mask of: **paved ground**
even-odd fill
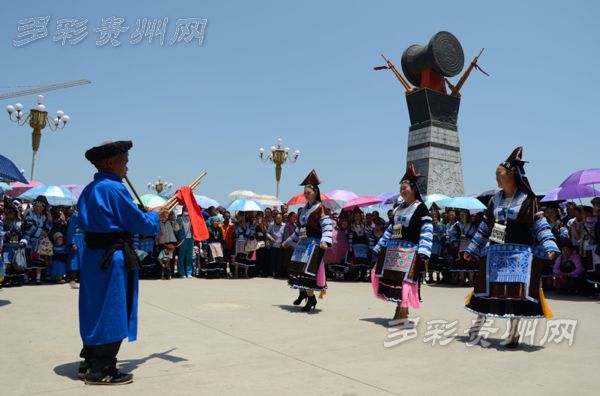
[[[411,332],[388,327],[388,318],[393,314],[394,306],[374,299],[370,285],[365,283],[330,283],[330,291],[313,314],[300,313],[291,303],[296,294],[285,286],[285,282],[270,279],[224,280],[177,279],[170,281],[143,281],[141,285],[139,342],[124,343],[120,355],[121,369],[135,373],[135,383],[111,388],[86,386],[75,377],[80,346],[77,318],[77,292],[64,285],[11,288],[0,291],[0,331],[3,341],[0,350],[0,395],[91,395],[95,394],[178,395],[289,395],[422,395],[438,392],[451,395],[539,394],[558,395],[596,394],[600,364],[600,306],[598,301],[550,296],[550,303],[558,319],[578,319],[573,345],[569,347],[567,339],[540,344],[549,322],[541,319],[532,338],[536,345],[527,345],[516,351],[505,350],[500,344],[507,320],[495,320],[500,330],[489,337],[490,347],[467,346],[464,331],[474,317],[461,307],[468,289],[426,285],[423,290],[424,306],[412,315],[420,317],[415,338],[393,345]],[[427,322],[437,319],[457,322],[457,336],[446,346],[423,341],[432,333],[427,331]]]

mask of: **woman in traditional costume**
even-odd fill
[[[32,255],[32,259],[31,266],[35,270],[36,278],[35,282],[37,285],[41,284],[41,271],[49,266],[49,258],[52,254],[52,247],[48,237],[49,233],[53,226],[51,217],[48,212],[49,203],[45,196],[38,196],[33,203],[33,207],[27,210],[24,217],[24,223],[22,228],[24,237],[28,242],[28,246],[31,247]],[[46,249],[40,249],[40,242],[44,240]],[[46,254],[40,254],[41,251]]]
[[[305,298],[307,302],[302,311],[307,312],[316,307],[317,300],[313,292],[320,291],[322,296],[327,288],[325,266],[323,259],[324,252],[332,245],[333,224],[330,217],[326,215],[324,206],[321,201],[321,196],[319,186],[320,182],[314,168],[301,184],[304,188],[304,196],[308,203],[299,210],[299,226],[291,236],[283,243],[282,247],[293,246],[294,250],[288,268],[288,283],[291,288],[299,290],[299,296],[292,304],[299,305]]]
[[[368,269],[371,265],[371,253],[374,246],[373,228],[366,225],[364,213],[357,207],[352,212],[352,222],[349,229],[348,240],[349,247],[346,262],[349,264],[352,276],[358,279],[365,279]]]
[[[419,176],[415,170],[414,165],[410,164],[400,183],[400,193],[404,201],[394,209],[393,222],[374,248],[374,253],[378,255],[371,278],[374,291],[377,298],[397,304],[393,320],[404,320],[408,318],[410,308],[419,308],[419,274],[431,255],[433,236],[433,230],[432,219],[428,210],[421,197],[417,183]]]
[[[544,259],[553,260],[558,248],[554,236],[525,175],[522,147],[518,147],[511,154],[496,170],[496,178],[500,189],[490,201],[483,220],[476,234],[464,255],[465,259],[471,261],[479,260],[479,271],[476,277],[474,289],[466,300],[466,309],[478,315],[478,319],[471,329],[471,335],[476,335],[484,322],[484,317],[499,317],[511,319],[511,329],[507,346],[515,349],[518,345],[518,319],[523,318],[551,318],[552,313],[546,303],[540,281]]]
[[[454,224],[451,231],[451,240],[454,251],[458,253],[454,258],[454,262],[451,271],[453,274],[452,282],[461,285],[467,285],[466,277],[468,277],[468,285],[472,287],[474,277],[475,269],[472,263],[466,261],[463,257],[467,247],[476,233],[478,228],[471,220],[471,216],[468,210],[461,210],[459,214],[459,221]]]

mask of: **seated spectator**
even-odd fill
[[[567,239],[562,245],[561,251],[563,255],[556,257],[553,270],[554,278],[554,286],[556,290],[562,293],[577,294],[582,292],[585,281],[583,275],[584,269],[580,257],[570,242]]]

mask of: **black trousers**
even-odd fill
[[[271,269],[270,258],[270,248],[265,247],[256,251],[256,276],[266,277],[270,276]]]
[[[110,369],[115,369],[117,360],[116,357],[120,348],[122,341],[100,345],[84,345],[82,351],[81,349],[80,357],[90,364],[91,371],[98,374],[103,373]]]

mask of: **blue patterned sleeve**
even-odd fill
[[[333,243],[333,223],[330,217],[326,215],[319,217],[319,221],[321,229],[322,236],[320,241],[321,243],[325,242],[329,246],[331,247]]]
[[[485,247],[489,239],[491,234],[491,230],[489,229],[487,215],[486,215],[480,225],[475,235],[472,239],[470,244],[467,246],[466,251],[473,256],[477,257],[480,256],[481,249]]]
[[[539,211],[541,212],[536,213],[536,219],[534,223],[534,232],[539,243],[543,246],[545,253],[552,252],[550,251],[559,252],[559,250],[556,244],[555,238],[551,231],[551,228],[545,217],[543,212]]]
[[[433,227],[432,218],[429,215],[421,217],[421,226],[419,243],[418,250],[418,255],[423,255],[427,257],[431,256],[432,245],[433,239]]]

